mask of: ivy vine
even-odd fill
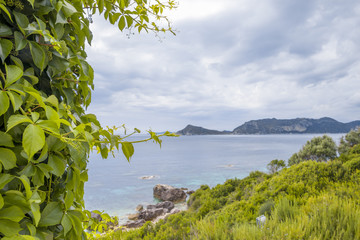
[[[130,134],[121,136],[115,134],[116,128],[102,128],[95,115],[84,112],[91,102],[91,93],[94,88],[94,70],[86,61],[85,42],[91,44],[92,34],[89,28],[89,20],[92,14],[100,14],[112,24],[117,24],[120,30],[133,29],[151,31],[156,33],[161,31],[174,33],[169,20],[163,14],[163,10],[176,8],[176,2],[169,0],[164,3],[157,0],[153,4],[144,0],[0,0],[0,184],[0,239],[85,239],[91,237],[83,230],[93,223],[90,218],[90,212],[86,211],[83,198],[84,192],[84,183],[88,180],[87,167],[89,153],[95,148],[105,158],[116,150],[121,150],[128,161],[134,153],[133,142],[126,140],[128,136],[141,131],[136,129]],[[153,140],[161,145],[161,136],[175,136],[168,132],[158,135],[149,130],[149,138],[140,141]]]

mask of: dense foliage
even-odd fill
[[[103,239],[217,239],[266,239],[270,240],[277,239],[338,239],[347,240],[360,239],[360,182],[360,145],[356,145],[340,158],[331,159],[327,162],[305,161],[271,174],[259,172],[253,172],[247,177],[243,179],[231,179],[212,188],[205,185],[200,187],[188,200],[189,210],[182,213],[170,216],[166,219],[154,225],[149,222],[140,229],[128,232],[118,232],[106,235]],[[255,219],[263,213],[267,219],[263,226],[257,226]]]
[[[337,154],[337,148],[336,144],[332,138],[326,135],[325,135],[321,137],[315,137],[306,143],[298,153],[293,154],[289,160],[288,159],[288,164],[289,166],[300,163],[300,162],[305,161],[312,160],[320,162],[335,158]]]
[[[352,147],[357,144],[360,144],[360,127],[355,130],[350,131],[349,133],[344,136],[346,137],[342,137],[340,141],[340,146],[339,144],[338,150],[339,154],[342,154],[347,152]]]
[[[87,180],[87,158],[90,151],[96,148],[105,159],[111,151],[121,149],[128,161],[134,152],[133,144],[125,140],[129,135],[114,135],[115,128],[102,128],[95,115],[86,114],[85,110],[91,101],[91,92],[94,88],[93,80],[94,72],[92,68],[86,61],[85,44],[91,44],[92,34],[89,28],[89,23],[92,14],[100,13],[112,24],[117,24],[120,30],[129,29],[152,31],[172,31],[170,23],[162,13],[166,9],[171,9],[176,5],[170,0],[165,3],[158,1],[153,5],[144,0],[69,0],[0,0],[0,173],[0,238],[7,239],[78,239],[87,238],[84,229],[89,225],[93,225],[89,212],[84,210],[84,184]],[[162,143],[155,133],[149,131],[149,139]],[[140,131],[135,128],[134,133]]]

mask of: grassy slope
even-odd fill
[[[309,161],[298,164],[271,175],[260,172],[254,172],[244,179],[232,179],[211,189],[207,186],[203,186],[192,195],[188,202],[189,210],[169,217],[155,225],[148,223],[136,231],[111,233],[102,239],[256,239],[360,239],[360,187],[360,146],[356,146],[348,153],[335,160],[324,163]],[[256,225],[255,218],[263,214],[267,216],[266,224],[261,228]]]

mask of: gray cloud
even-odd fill
[[[114,27],[97,17],[93,26],[94,40],[92,47],[88,48],[89,60],[96,72],[95,81],[96,86],[90,111],[96,113],[104,123],[110,125],[126,123],[131,127],[152,128],[159,131],[167,129],[177,130],[189,123],[201,125],[207,127],[230,130],[250,119],[270,117],[285,118],[330,116],[342,121],[356,120],[360,99],[358,92],[360,71],[359,51],[360,33],[358,29],[360,22],[360,5],[353,0],[346,0],[341,2],[324,0],[310,1],[265,0],[261,1],[237,0],[214,1],[194,0],[190,2],[183,1],[174,15],[175,26],[179,31],[176,37],[167,34],[162,42],[150,34],[133,35],[129,38]]]

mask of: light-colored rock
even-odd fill
[[[139,204],[135,209],[136,211],[140,211],[143,210],[143,205]]]
[[[128,217],[129,220],[137,220],[139,217],[139,213],[134,213],[136,214],[129,214]]]

